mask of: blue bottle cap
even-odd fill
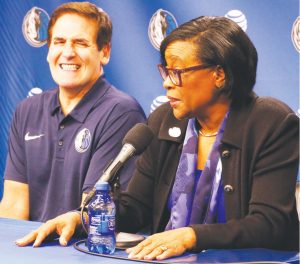
[[[95,187],[97,191],[98,190],[109,190],[109,186],[108,182],[97,182]]]

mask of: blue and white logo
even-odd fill
[[[159,51],[160,45],[163,40],[171,31],[177,27],[178,27],[177,23],[173,15],[169,12],[162,9],[159,9],[152,17],[149,23],[148,34],[151,42],[154,47]]]
[[[33,7],[26,15],[23,20],[22,30],[24,37],[29,44],[34,47],[40,47],[44,45],[46,43],[47,39],[47,27],[50,19],[49,16],[46,11],[42,9],[37,7]]]
[[[115,217],[109,217],[108,220],[108,228],[110,231],[114,231],[115,229]]]
[[[27,97],[31,97],[35,95],[41,94],[43,92],[42,89],[35,87],[36,88],[32,88],[29,92],[27,96]]]
[[[294,22],[292,31],[292,35],[291,35],[293,43],[297,51],[300,53],[300,17],[298,17],[295,22]]]
[[[75,148],[77,151],[77,152],[81,153],[85,152],[88,148],[90,144],[91,140],[91,136],[90,131],[86,128],[85,128],[79,132],[75,140]]]
[[[230,19],[236,23],[245,31],[246,31],[247,27],[247,20],[245,16],[241,11],[237,10],[230,10],[225,16],[225,17]]]
[[[152,113],[157,107],[166,102],[170,100],[167,97],[167,96],[162,95],[164,96],[159,96],[153,100],[152,104],[151,105],[150,113]]]

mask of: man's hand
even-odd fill
[[[174,256],[178,256],[184,253],[188,249],[190,249],[194,247],[196,243],[196,236],[192,228],[186,227],[152,235],[142,242],[137,245],[136,247],[127,249],[126,251],[129,255],[128,258],[135,259],[141,259],[150,260],[155,259],[162,260]]]
[[[15,244],[19,246],[25,246],[30,243],[34,242],[33,247],[37,247],[41,244],[43,240],[57,237],[57,233],[59,237],[60,235],[59,242],[62,246],[66,246],[69,240],[72,236],[76,229],[81,229],[81,222],[80,215],[75,212],[70,212],[72,213],[67,213],[59,216],[53,219],[48,221],[36,230],[33,231],[23,238],[16,241],[15,240]]]

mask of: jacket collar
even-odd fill
[[[222,144],[223,143],[229,144],[241,149],[242,148],[242,144],[244,132],[246,128],[246,122],[249,114],[255,102],[258,97],[253,91],[242,105],[232,105],[228,118],[223,136],[221,140]],[[172,107],[170,105],[162,122],[158,136],[158,139],[171,141],[179,143],[183,143],[185,135],[188,122],[188,119],[179,120],[174,116]],[[180,130],[180,135],[175,137],[176,131],[173,130]]]

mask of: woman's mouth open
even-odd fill
[[[168,96],[168,98],[170,101],[169,100],[171,107],[175,108],[180,102],[180,100],[172,97]]]

